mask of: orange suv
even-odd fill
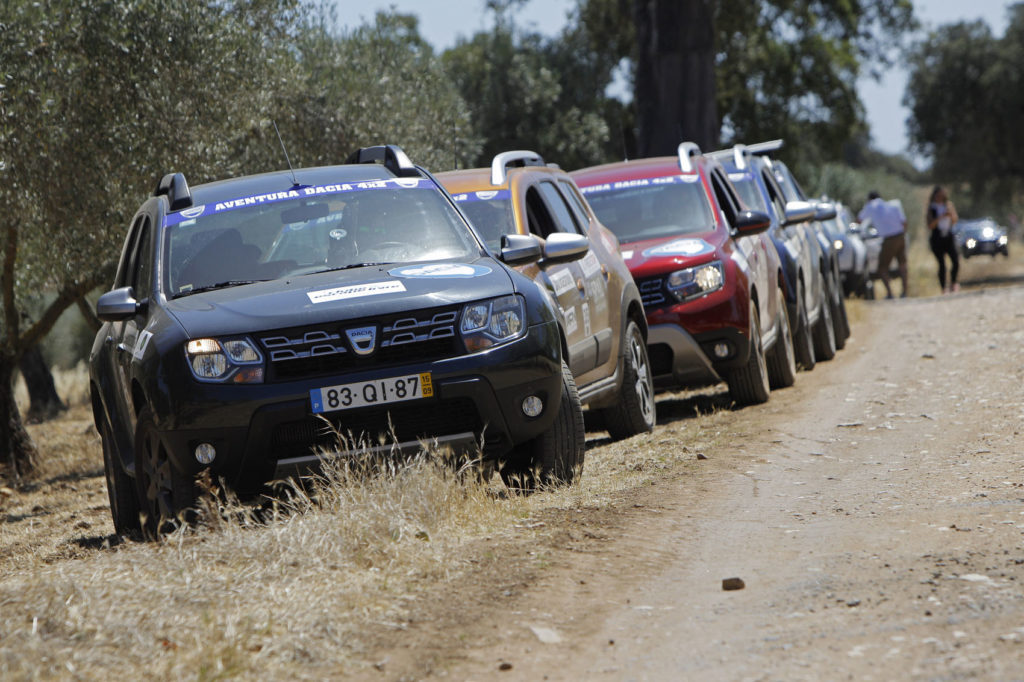
[[[481,238],[491,249],[498,251],[504,234],[532,235],[544,244],[547,253],[553,245],[586,239],[586,254],[568,261],[543,257],[539,262],[518,266],[521,272],[542,284],[556,303],[562,344],[583,404],[600,411],[611,438],[619,439],[652,430],[655,422],[655,400],[646,343],[647,327],[641,296],[620,253],[618,239],[597,218],[570,176],[556,166],[546,164],[541,156],[531,151],[508,151],[494,157],[490,168],[449,171],[436,176],[471,222]]]

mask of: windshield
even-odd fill
[[[227,201],[170,214],[166,217],[165,284],[170,296],[179,296],[214,287],[261,281],[368,264],[475,258],[480,248],[446,198],[427,180],[402,179],[313,187]]]
[[[478,234],[488,247],[497,252],[500,248],[502,235],[516,232],[512,207],[510,190],[470,192],[454,195],[453,198],[476,229]]]
[[[670,176],[666,178],[654,178],[592,186],[581,189],[600,221],[615,233],[621,242],[632,242],[682,234],[706,232],[714,228],[713,214],[702,184],[697,176]]]
[[[730,173],[729,176],[741,199],[748,209],[768,213],[769,211],[763,196],[752,177],[746,174]]]

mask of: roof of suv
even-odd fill
[[[630,160],[600,165],[574,171],[571,175],[589,185],[635,179],[672,175],[696,175],[699,167],[707,162],[707,157],[701,155],[701,151],[693,142],[680,143],[677,156],[667,156]]]

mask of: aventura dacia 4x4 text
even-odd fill
[[[361,148],[343,165],[242,177],[189,188],[182,173],[166,175],[131,223],[112,290],[98,299],[97,312],[104,322],[90,355],[91,398],[96,426],[101,435],[113,521],[118,533],[160,532],[196,502],[196,476],[205,469],[244,496],[261,492],[266,483],[319,465],[323,449],[355,453],[355,445],[338,444],[333,429],[373,452],[417,452],[425,440],[487,463],[527,459],[543,482],[572,481],[582,466],[584,440],[582,412],[572,375],[562,358],[562,342],[551,297],[534,282],[510,267],[543,259],[554,262],[582,257],[586,246],[541,245],[533,236],[508,235],[493,253],[481,243],[447,193],[396,146]]]

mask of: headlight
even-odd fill
[[[714,262],[681,270],[671,273],[667,279],[667,286],[670,292],[681,302],[701,296],[721,288],[724,284],[724,268],[719,260]]]
[[[844,244],[842,240],[836,239],[833,243],[834,248],[836,251],[840,251],[844,248]]]
[[[998,239],[998,244],[1001,245],[1006,245],[1008,241],[1008,237],[1005,235],[1001,235]]]
[[[968,249],[974,248],[977,244],[977,242],[974,238],[971,238],[967,239],[965,244]]]
[[[188,364],[195,378],[200,381],[222,383],[262,383],[264,374],[262,356],[254,344],[247,338],[218,339],[207,338],[188,341],[185,350]]]
[[[460,326],[463,340],[468,351],[473,352],[481,350],[514,340],[526,332],[524,300],[516,294],[468,305],[464,308]]]

